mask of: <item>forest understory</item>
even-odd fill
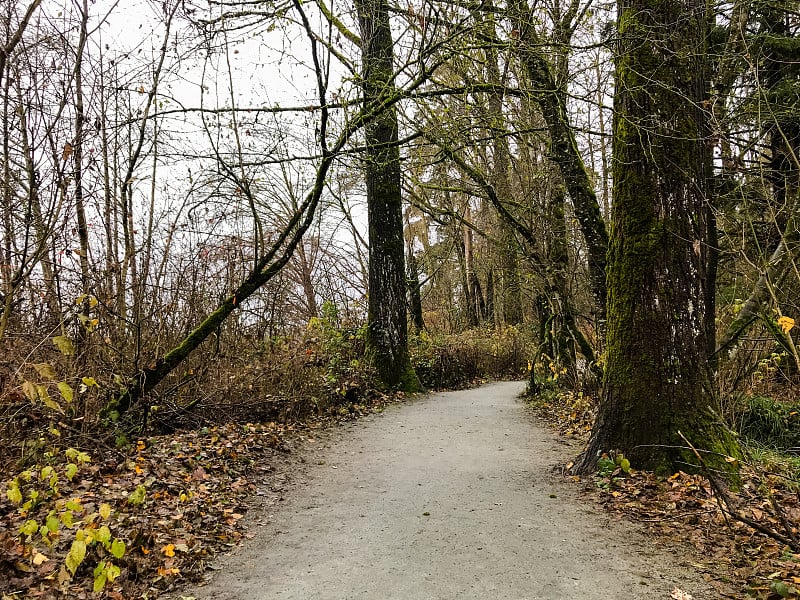
[[[303,447],[325,436],[336,436],[338,425],[404,400],[405,394],[380,392],[363,363],[352,363],[361,348],[347,330],[312,330],[298,347],[272,351],[270,360],[250,366],[271,373],[271,390],[290,390],[299,370],[308,387],[303,394],[270,395],[257,388],[259,377],[247,376],[240,390],[222,389],[200,401],[187,397],[151,406],[152,413],[109,430],[80,434],[80,420],[28,401],[4,406],[5,424],[0,491],[0,590],[3,600],[29,598],[153,598],[202,579],[217,553],[229,551],[252,534],[247,513],[255,497],[266,495],[278,503],[302,463]],[[767,397],[766,393],[789,395],[785,382],[778,385],[774,371],[744,404],[733,409],[747,458],[741,462],[741,483],[733,489],[720,479],[696,469],[661,475],[639,470],[622,455],[604,456],[594,477],[568,475],[569,464],[560,467],[612,520],[630,519],[644,524],[656,544],[676,542],[694,556],[690,561],[725,598],[797,598],[800,585],[800,547],[797,540],[800,518],[800,458],[776,448],[789,448],[800,433],[799,406]],[[485,330],[412,342],[414,364],[429,389],[450,389],[475,385],[489,378],[528,378],[529,340],[511,328],[501,336]],[[564,436],[586,441],[597,409],[593,391],[570,389],[566,375],[544,363],[534,367],[539,394],[529,399],[535,413]],[[348,367],[333,373],[336,364]]]
[[[248,357],[242,370],[219,372],[211,368],[195,381],[206,394],[200,397],[188,392],[169,398],[151,398],[148,407],[115,424],[95,421],[83,430],[85,420],[71,402],[52,406],[25,398],[15,386],[3,396],[0,462],[0,593],[2,598],[152,598],[203,576],[215,554],[231,549],[248,536],[246,513],[257,494],[280,494],[298,467],[303,445],[322,435],[336,435],[336,426],[405,399],[402,392],[382,392],[363,356],[362,335],[356,330],[337,327],[320,318],[299,340]],[[411,346],[416,371],[429,389],[468,387],[489,377],[522,378],[527,368],[525,339],[511,328],[501,336],[472,335],[417,339]],[[94,398],[83,405],[88,414],[99,415]],[[96,383],[83,391],[86,395],[97,389]]]

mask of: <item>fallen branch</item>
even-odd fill
[[[678,434],[695,456],[703,473],[709,482],[714,496],[720,509],[724,515],[744,524],[753,529],[791,548],[793,552],[800,553],[800,544],[791,525],[783,512],[774,497],[770,495],[769,499],[776,516],[784,527],[784,534],[755,520],[745,516],[733,507],[733,501],[718,478],[707,465],[700,453],[686,438],[682,433],[678,431]]]

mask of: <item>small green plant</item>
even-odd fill
[[[20,527],[18,532],[22,548],[23,557],[28,558],[34,566],[49,559],[45,553],[54,553],[56,542],[67,536],[72,536],[70,547],[64,558],[60,579],[68,579],[75,576],[78,569],[85,560],[89,549],[96,548],[95,553],[100,559],[94,570],[94,592],[100,592],[120,575],[120,569],[111,559],[122,559],[126,551],[126,545],[121,539],[113,537],[109,522],[112,512],[111,506],[103,502],[96,511],[88,512],[80,497],[66,499],[61,495],[61,488],[65,481],[72,481],[83,466],[91,462],[91,457],[86,453],[69,447],[64,453],[65,463],[58,465],[39,465],[21,472],[6,483],[6,496],[11,503],[18,507],[19,514],[23,517],[29,517]]]
[[[598,461],[597,470],[597,485],[603,489],[611,489],[629,473],[631,469],[630,461],[621,453],[611,451],[611,453],[603,453]]]
[[[800,404],[792,402],[783,402],[769,397],[754,395],[744,399],[738,418],[739,422],[739,433],[744,437],[756,443],[778,449],[784,449],[800,445]]]

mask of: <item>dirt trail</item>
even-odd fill
[[[657,549],[632,526],[581,502],[573,486],[551,474],[551,467],[577,452],[534,423],[517,397],[524,384],[507,382],[487,385],[473,390],[430,395],[365,419],[342,431],[308,457],[304,473],[282,501],[265,508],[256,538],[220,561],[211,584],[182,593],[200,599],[235,600],[295,599],[300,600],[432,600],[436,599],[517,600],[668,600],[675,586],[701,600],[717,597],[696,574],[684,567],[679,556]]]

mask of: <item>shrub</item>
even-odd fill
[[[739,431],[741,435],[751,440],[776,449],[784,449],[800,446],[800,403],[792,402],[783,402],[767,397],[755,395],[743,399],[740,413],[737,418]]]
[[[435,389],[455,389],[465,387],[478,380],[486,378],[524,378],[527,373],[530,343],[516,327],[509,327],[499,330],[487,327],[472,329],[459,334],[430,336],[424,332],[418,336],[412,337],[410,344],[411,361],[417,374],[424,386]]]

